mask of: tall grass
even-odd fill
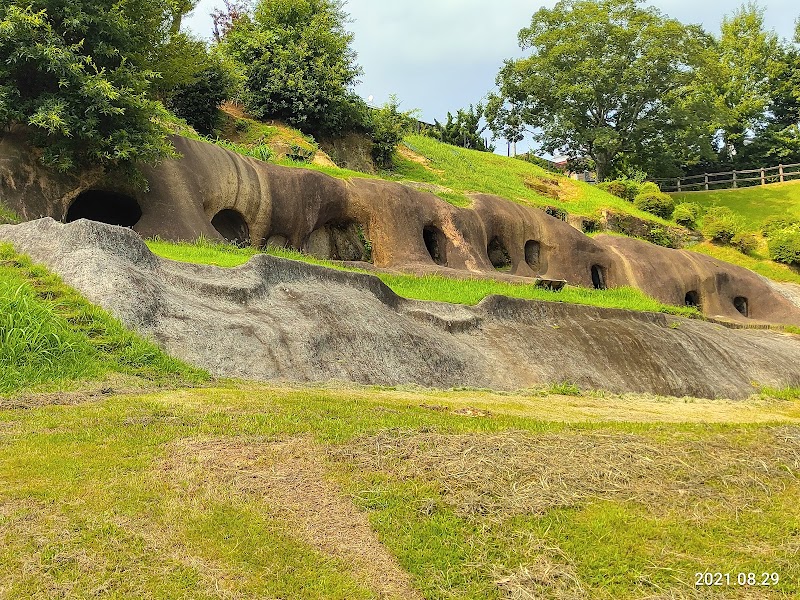
[[[111,373],[122,373],[150,380],[195,383],[207,379],[208,375],[170,357],[152,343],[130,331],[100,308],[94,306],[43,268],[32,264],[30,260],[16,254],[9,244],[0,244],[0,393],[6,393],[41,384],[55,384],[70,380],[97,379]]]
[[[490,295],[499,295],[524,299],[569,303],[650,312],[658,312],[698,318],[700,314],[695,308],[674,306],[661,303],[634,288],[626,287],[598,290],[572,286],[566,286],[560,293],[521,283],[512,283],[483,279],[460,279],[434,275],[418,276],[406,274],[391,274],[378,272],[374,274],[397,294],[410,299],[474,305]],[[241,248],[204,239],[194,242],[171,243],[160,240],[151,240],[146,243],[154,253],[169,259],[198,264],[207,264],[225,267],[233,267],[243,264],[259,251],[253,248]],[[270,247],[263,251],[271,255],[341,270],[368,273],[363,270],[348,268],[334,262],[317,259],[291,249]]]

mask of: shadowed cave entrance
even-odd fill
[[[446,266],[446,238],[443,232],[435,226],[431,225],[424,228],[423,233],[423,237],[426,248],[430,256],[435,263],[439,265]]]
[[[131,197],[123,194],[101,190],[87,190],[76,197],[66,213],[65,222],[69,223],[81,219],[87,219],[112,225],[127,227],[133,227],[142,218],[142,211],[137,201]]]
[[[312,232],[309,236],[305,246],[305,252],[317,258],[344,261],[372,262],[372,245],[363,226],[359,223],[354,221],[340,221],[338,222],[330,222]]]
[[[694,308],[700,307],[700,297],[698,292],[693,290],[686,293],[685,298],[685,306],[690,307],[696,307]]]
[[[511,269],[512,265],[512,261],[507,249],[496,235],[489,243],[487,249],[487,254],[490,261],[495,269],[501,271],[507,271]]]
[[[218,233],[229,242],[236,245],[246,246],[250,244],[250,240],[249,227],[242,214],[233,209],[224,209],[216,214],[212,219],[211,223]]]
[[[735,307],[737,311],[745,317],[749,317],[749,309],[748,298],[739,296],[735,298],[733,302]]]
[[[525,256],[525,260],[529,267],[537,274],[539,274],[541,270],[541,250],[540,243],[534,240],[530,240],[526,242],[524,250]]]
[[[607,288],[606,279],[606,272],[605,268],[599,265],[593,265],[591,268],[591,275],[592,283],[594,288],[600,290],[604,290]]]

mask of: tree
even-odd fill
[[[173,88],[167,101],[167,105],[176,115],[185,119],[187,123],[202,134],[211,135],[217,123],[220,105],[233,95],[237,81],[232,68],[218,52],[205,53],[205,46],[203,48],[204,63],[201,70],[193,76],[191,80],[179,84]]]
[[[481,120],[484,115],[484,106],[479,103],[475,108],[472,104],[466,109],[459,109],[455,117],[448,111],[447,116],[447,122],[443,125],[435,119],[435,131],[438,138],[448,144],[484,151],[494,151],[494,147],[488,146],[481,135],[487,129],[487,125],[481,125]]]
[[[353,36],[344,29],[347,19],[340,0],[259,0],[252,17],[238,17],[223,39],[225,49],[235,59],[244,75],[243,100],[249,112],[258,118],[279,118],[310,133],[335,133],[345,128],[352,111],[352,97],[351,90],[362,70],[355,63],[356,56],[351,46]]]
[[[697,26],[687,26],[666,17],[654,8],[641,8],[639,0],[560,0],[553,9],[542,8],[534,14],[530,26],[519,32],[520,47],[532,51],[527,58],[506,61],[497,78],[500,93],[490,100],[492,129],[501,132],[515,119],[534,128],[534,138],[541,142],[544,150],[572,157],[589,157],[594,161],[599,179],[604,180],[613,174],[623,156],[653,146],[662,147],[674,137],[690,135],[700,138],[702,119],[696,110],[689,110],[686,105],[693,97],[691,88],[696,70],[707,53],[709,38]],[[678,109],[691,126],[679,132],[674,124]]]
[[[166,42],[172,15],[171,6],[165,0],[120,0],[111,5],[103,0],[74,0],[66,3],[60,0],[12,1],[0,6],[0,125],[7,127],[14,125],[28,126],[33,143],[43,149],[42,162],[63,171],[91,164],[107,167],[130,165],[137,161],[153,162],[174,153],[166,138],[169,132],[164,122],[168,116],[161,105],[149,97],[148,91],[157,74],[149,69]]]
[[[785,73],[785,67],[780,59],[782,54],[778,38],[775,34],[764,30],[764,11],[752,2],[740,7],[734,14],[723,19],[720,37],[715,47],[716,60],[710,63],[703,75],[703,81],[711,83],[715,97],[714,123],[718,131],[718,150],[723,160],[727,158],[733,161],[744,153],[745,147],[752,139],[756,131],[766,126],[768,119],[767,113],[771,100],[771,81]]]

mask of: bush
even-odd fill
[[[689,228],[693,228],[696,226],[702,210],[700,206],[695,203],[683,202],[676,206],[673,212],[673,219],[679,224]]]
[[[634,202],[636,207],[645,211],[667,219],[672,215],[675,207],[674,200],[668,195],[661,192],[645,191],[637,195]]]
[[[620,198],[625,198],[626,191],[626,187],[621,181],[617,180],[607,181],[598,183],[596,187],[613,195]]]
[[[769,254],[772,260],[786,264],[795,265],[800,265],[800,226],[795,226],[772,232],[768,241]]]
[[[745,232],[738,232],[732,239],[732,245],[744,254],[751,254],[758,246],[758,241],[754,234]]]
[[[176,153],[166,138],[170,132],[165,124],[169,117],[161,104],[151,99],[147,93],[156,75],[150,71],[149,57],[159,54],[163,44],[164,4],[157,0],[121,1],[114,4],[97,0],[76,0],[70,3],[55,2],[37,3],[37,10],[7,2],[0,6],[0,128],[19,123],[29,127],[33,144],[42,149],[41,159],[44,164],[60,171],[70,171],[89,165],[132,168],[137,162],[154,162]]]
[[[652,182],[645,182],[638,185],[638,194],[653,193],[657,193],[661,192],[660,188],[656,183]]]
[[[243,16],[235,20],[222,38],[222,48],[236,63],[244,78],[242,85],[242,99],[249,113],[259,119],[279,118],[307,133],[317,134],[339,134],[358,107],[354,107],[352,89],[361,73],[352,45],[353,35],[346,30],[347,16],[339,0],[319,0],[299,2],[295,0],[258,0],[252,16]]]
[[[783,217],[773,216],[764,221],[761,227],[761,233],[766,237],[770,237],[773,232],[780,231],[788,228],[800,226],[800,220],[794,219],[790,217]]]
[[[736,234],[743,230],[743,224],[740,218],[730,209],[726,207],[712,207],[707,212],[703,220],[703,233],[714,241],[725,243],[730,243]]]
[[[370,130],[370,137],[373,143],[372,156],[378,166],[384,168],[390,167],[392,163],[392,155],[410,127],[410,115],[399,111],[399,102],[395,96],[391,96],[390,100],[381,108],[372,112]]]
[[[628,179],[618,179],[599,183],[598,182],[597,187],[620,198],[633,202],[635,198],[640,192],[641,188],[641,184],[634,180]]]
[[[210,135],[217,124],[219,106],[230,97],[235,87],[235,79],[230,67],[219,60],[215,60],[211,57],[208,65],[194,77],[190,83],[178,85],[174,90],[167,106],[178,116],[184,119],[201,134]],[[237,131],[239,125],[237,121]]]

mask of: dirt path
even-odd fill
[[[170,468],[196,470],[241,493],[258,496],[281,513],[289,524],[293,535],[322,552],[343,560],[364,583],[382,599],[421,599],[422,595],[413,588],[409,576],[377,538],[367,519],[326,475],[324,453],[306,438],[295,438],[284,441],[261,443],[246,443],[222,439],[182,442],[175,451]]]

